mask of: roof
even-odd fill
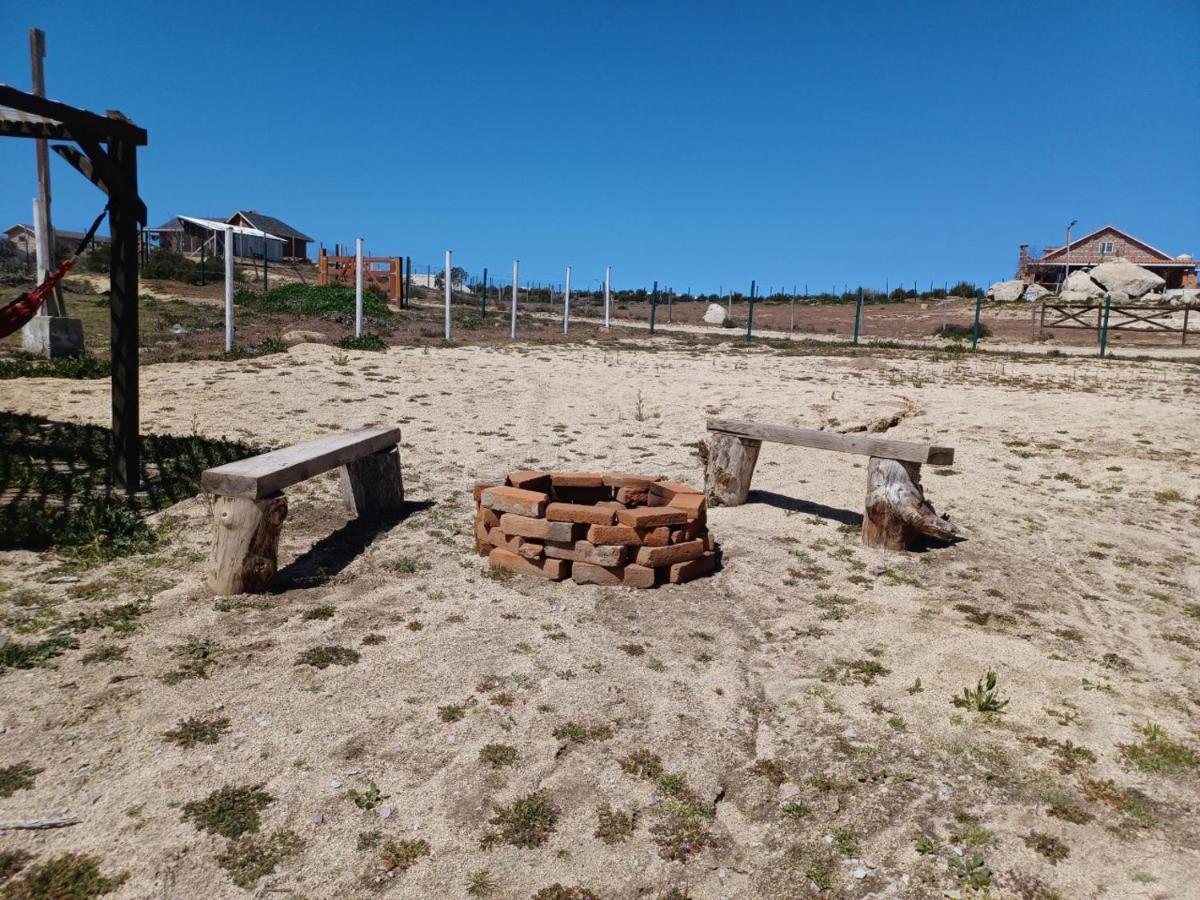
[[[254,227],[282,237],[312,242],[314,239],[296,230],[279,219],[266,215],[254,210],[239,210],[231,219],[239,215],[245,217]]]
[[[210,231],[223,231],[228,228],[235,234],[246,236],[263,238],[269,240],[283,241],[284,239],[256,228],[248,228],[240,226],[234,226],[222,221],[188,216],[177,216],[178,220],[184,223],[195,225]]]
[[[72,240],[77,241],[82,240],[85,233],[55,228],[54,233],[56,239]],[[21,223],[17,223],[4,230],[5,234],[21,229],[33,234],[34,230],[32,225]],[[93,238],[99,242],[109,242],[110,238],[106,235],[96,234]]]
[[[1174,258],[1163,251],[1111,225],[1106,225],[1088,234],[1074,240],[1069,245],[1072,249],[1094,238],[1104,232],[1109,231],[1114,233],[1160,257],[1163,262],[1173,262]],[[1047,262],[1060,254],[1064,256],[1068,245],[1044,252],[1039,262]]]

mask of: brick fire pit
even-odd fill
[[[553,580],[573,579],[577,583],[651,588],[664,583],[679,584],[715,571],[721,551],[707,529],[705,500],[702,491],[686,484],[636,475],[609,473],[513,471],[502,482],[479,482],[474,486],[476,550],[494,567]]]

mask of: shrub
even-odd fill
[[[278,286],[263,293],[240,289],[235,296],[235,301],[240,305],[266,312],[274,312],[318,316],[330,314],[355,315],[355,292],[353,287],[341,284],[315,285],[292,283]],[[374,288],[364,291],[363,305],[364,315],[382,319],[390,318],[391,312],[385,298]]]
[[[378,334],[370,333],[365,333],[360,336],[347,336],[338,341],[337,347],[348,350],[379,351],[387,351],[388,345]]]
[[[974,284],[966,281],[960,281],[951,287],[948,292],[949,296],[953,296],[967,298],[975,298],[977,295],[977,290]]]
[[[954,340],[971,340],[974,332],[974,324],[964,325],[956,323],[947,323],[938,327],[932,334],[935,337],[948,338]],[[985,323],[979,322],[979,335],[980,339],[992,336],[993,332]]]
[[[972,709],[978,712],[1000,712],[1008,705],[1009,700],[999,698],[996,671],[989,670],[984,679],[980,679],[975,689],[964,688],[961,695],[952,697],[952,704],[959,708]]]

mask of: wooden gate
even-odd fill
[[[1113,304],[1110,309],[1108,331],[1126,331],[1147,334],[1181,334],[1181,344],[1185,345],[1188,332],[1190,311],[1188,307],[1177,308],[1148,304]],[[1103,331],[1105,303],[1102,299],[1093,302],[1080,304],[1058,303],[1048,300],[1041,305],[1041,328],[1081,329]],[[1182,312],[1182,323],[1177,323],[1174,317]]]
[[[393,301],[401,301],[402,257],[363,257],[363,275],[364,287],[375,286]],[[318,260],[318,285],[324,285],[334,283],[355,285],[356,256],[329,256],[322,247]]]

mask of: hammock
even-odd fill
[[[0,309],[0,338],[6,338],[28,323],[37,313],[47,298],[79,258],[94,236],[99,226],[108,212],[107,204],[103,210],[83,237],[73,255],[48,274],[43,282],[15,299]]]

